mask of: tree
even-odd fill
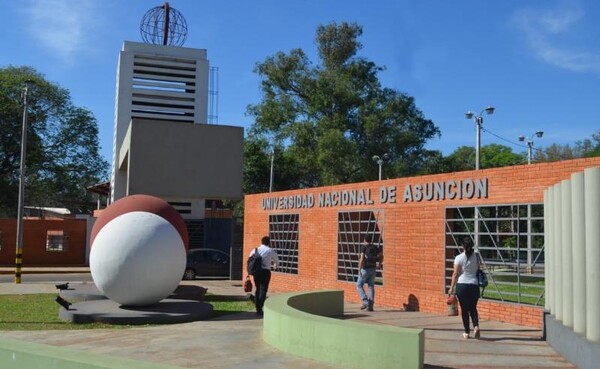
[[[592,139],[584,139],[576,142],[572,148],[569,144],[563,145],[553,144],[545,148],[535,148],[534,159],[537,162],[548,162],[573,159],[578,158],[600,156],[600,130],[592,135]]]
[[[519,154],[513,153],[510,147],[498,144],[490,144],[481,147],[480,156],[480,167],[483,169],[495,168],[520,164],[526,161],[525,157]],[[446,158],[445,172],[451,172],[471,170],[475,169],[475,165],[476,155],[475,148],[468,146],[462,146],[458,148]]]
[[[442,152],[438,150],[424,150],[423,154],[424,158],[423,164],[417,174],[420,175],[436,174],[449,172],[449,160],[445,157],[444,157]]]
[[[86,188],[107,178],[108,163],[99,154],[98,128],[96,120],[90,111],[74,106],[67,90],[45,80],[43,76],[31,67],[10,67],[0,68],[0,217],[16,217],[17,207],[23,106],[21,93],[26,80],[32,80],[33,84],[29,92],[25,186],[25,206],[66,207],[74,213],[86,213],[93,209],[93,201]]]
[[[566,144],[566,145],[553,144],[543,149],[541,148],[535,150],[535,154],[533,156],[535,162],[551,162],[556,161],[573,159],[575,158],[573,150],[570,145]]]
[[[495,168],[516,165],[526,163],[526,156],[515,153],[513,153],[510,147],[498,144],[489,144],[482,147],[480,157],[482,169],[489,168]]]
[[[471,170],[475,169],[475,165],[476,155],[475,148],[470,146],[460,146],[446,158],[448,172],[453,172],[460,171]]]
[[[417,174],[426,160],[424,146],[427,140],[440,135],[439,129],[417,108],[413,97],[381,86],[377,74],[385,69],[356,55],[362,46],[357,39],[363,34],[359,24],[333,23],[317,28],[316,36],[319,64],[313,65],[301,49],[291,50],[288,54],[279,52],[256,65],[255,72],[261,76],[262,103],[248,106],[247,113],[256,118],[246,137],[252,145],[259,144],[264,152],[252,151],[257,158],[246,157],[246,161],[266,163],[264,159],[276,147],[277,173],[285,172],[285,187],[280,180],[273,183],[276,189],[300,188],[372,180],[377,178],[378,167],[371,158],[375,155],[389,154],[383,168],[386,178]],[[244,190],[257,190],[251,187]]]
[[[585,154],[586,157],[593,157],[600,156],[600,130],[592,135],[592,137],[595,142],[595,146],[592,148],[587,152]]]

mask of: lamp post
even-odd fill
[[[23,100],[24,102],[22,128],[20,165],[19,174],[19,184],[18,203],[17,226],[16,252],[15,263],[15,283],[20,285],[21,281],[22,251],[23,225],[24,190],[25,180],[25,172],[26,168],[25,164],[27,137],[28,113],[28,106],[29,90],[33,81],[26,79],[23,91]]]
[[[378,178],[381,182],[382,176],[382,165],[385,159],[386,160],[388,158],[388,154],[386,153],[381,156],[375,155],[372,158],[372,160],[376,162],[378,164],[379,168],[379,173]]]
[[[472,111],[465,112],[465,116],[468,120],[474,118],[476,125],[476,170],[479,170],[480,166],[480,135],[481,127],[483,123],[483,113],[485,112],[489,115],[493,114],[496,108],[489,106],[484,109],[476,116]]]
[[[532,157],[533,139],[534,136],[541,138],[542,137],[544,132],[542,131],[536,131],[535,134],[529,137],[521,136],[518,137],[519,141],[523,142],[523,141],[527,140],[528,152],[528,166],[529,164],[530,166]]]
[[[476,125],[476,170],[480,170],[480,135],[481,127],[483,123],[483,114],[484,112],[490,115],[494,113],[495,107],[489,106],[484,109],[476,116],[472,111],[467,111],[464,116],[468,119],[474,118]],[[475,250],[478,250],[479,242],[479,231],[480,227],[479,220],[479,209],[476,205],[475,209],[474,220],[474,244]]]

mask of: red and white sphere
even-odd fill
[[[174,208],[159,198],[146,195],[134,195],[119,200],[109,206],[98,218],[93,228],[91,236],[90,268],[93,280],[99,290],[114,302],[129,306],[145,306],[154,304],[167,297],[174,291],[181,279],[185,269],[186,259],[187,231],[184,221]]]

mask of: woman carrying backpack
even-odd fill
[[[477,272],[479,269],[479,259],[474,251],[472,238],[466,236],[462,241],[462,246],[463,252],[455,257],[454,263],[454,267],[451,284],[447,294],[451,295],[455,293],[458,298],[461,310],[461,315],[464,328],[463,338],[468,339],[470,335],[469,317],[471,319],[474,329],[474,337],[478,339],[480,336],[479,322],[478,318],[477,305],[480,294]]]

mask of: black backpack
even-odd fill
[[[377,246],[370,244],[365,248],[364,255],[364,267],[376,267],[376,265],[379,260],[379,250]]]
[[[256,275],[262,268],[262,258],[259,253],[257,249],[254,249],[254,253],[250,256],[249,257],[247,261],[247,271],[249,275]]]

